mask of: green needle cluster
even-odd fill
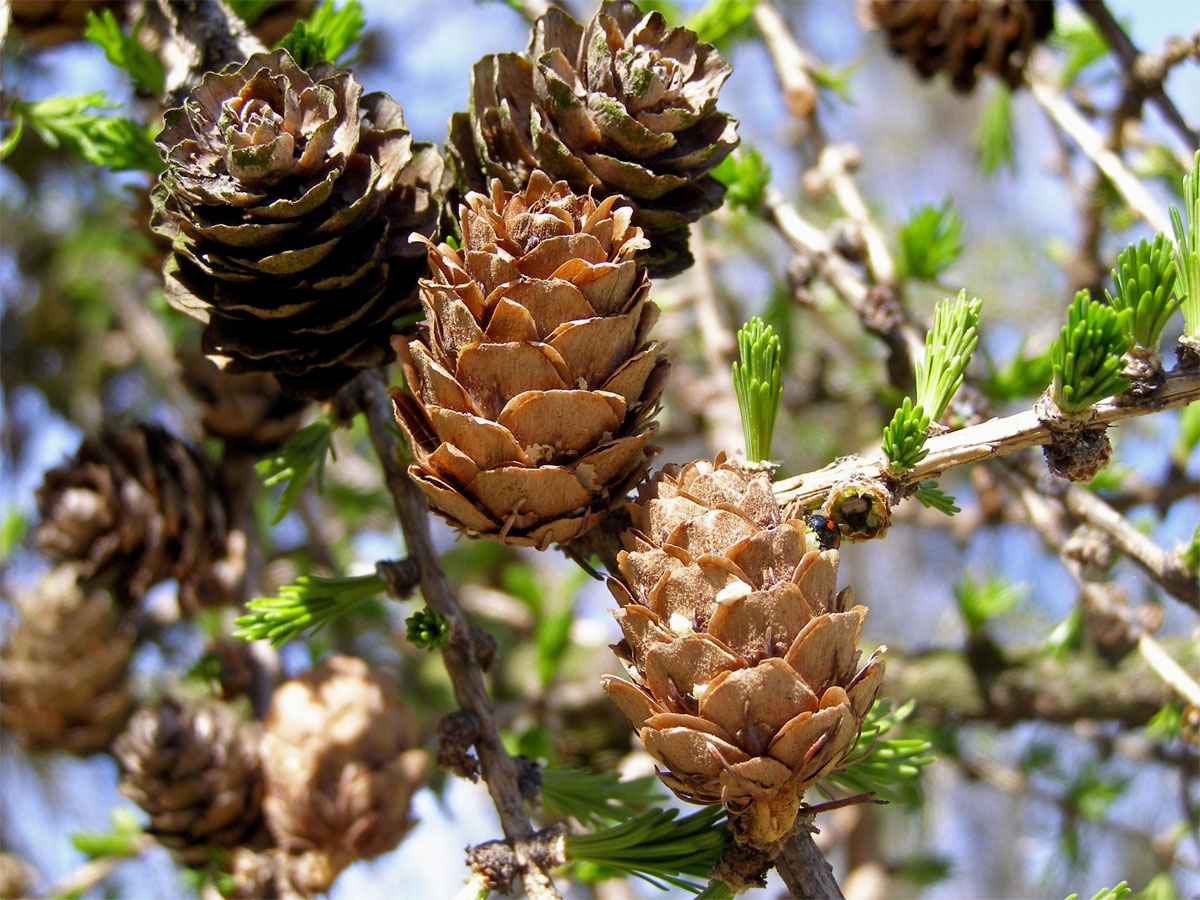
[[[334,423],[328,418],[322,418],[300,430],[289,439],[275,456],[259,461],[256,465],[256,471],[263,480],[264,486],[270,487],[282,482],[286,482],[271,524],[277,524],[290,510],[300,496],[310,474],[315,472],[318,489],[322,489],[325,458],[327,453],[332,453],[332,438]]]
[[[1172,204],[1170,208],[1170,216],[1176,242],[1175,250],[1178,268],[1178,281],[1176,285],[1176,293],[1183,311],[1187,336],[1200,339],[1200,150],[1195,155],[1191,172],[1183,178],[1184,214],[1188,218],[1185,223],[1178,209]]]
[[[891,469],[906,470],[914,468],[928,453],[924,446],[927,438],[926,432],[931,421],[920,405],[913,407],[911,398],[906,396],[901,406],[896,410],[890,423],[885,427],[882,445],[883,450],[889,461]]]
[[[449,623],[441,613],[428,607],[424,607],[415,612],[405,620],[406,628],[406,639],[415,646],[431,652],[445,646],[449,639]]]
[[[1142,240],[1136,245],[1131,244],[1119,256],[1112,274],[1117,293],[1113,295],[1106,293],[1109,304],[1118,311],[1131,310],[1126,336],[1133,344],[1151,350],[1157,349],[1165,325],[1180,304],[1172,292],[1178,271],[1173,247],[1164,235],[1158,234],[1152,243]]]
[[[641,878],[664,889],[666,884],[697,894],[703,887],[682,876],[704,878],[720,857],[732,836],[720,822],[726,813],[719,805],[713,805],[680,819],[677,810],[655,809],[615,825],[583,835],[568,834],[565,840],[567,858],[574,862],[586,862]]]
[[[782,395],[781,351],[779,338],[771,327],[756,317],[738,331],[737,337],[741,362],[733,364],[732,375],[743,426],[747,461],[758,462],[769,458],[774,427]]]
[[[301,67],[307,68],[320,62],[329,62],[344,68],[349,62],[347,54],[361,36],[365,22],[362,4],[356,0],[349,0],[339,9],[335,9],[332,0],[327,0],[305,21],[297,22],[290,33],[280,41],[279,46],[287,50]]]
[[[857,742],[847,765],[826,777],[823,781],[855,793],[873,792],[885,799],[896,799],[902,790],[915,788],[923,768],[936,760],[930,742],[920,738],[886,738],[885,734],[908,719],[916,705],[912,699],[892,712],[890,701],[883,700],[875,703],[865,719]]]
[[[595,827],[605,822],[622,822],[634,817],[647,805],[663,801],[665,797],[659,789],[660,782],[653,775],[622,782],[617,772],[596,773],[586,770],[548,767],[542,770],[541,800],[548,811],[573,817],[585,826]]]
[[[249,640],[269,640],[274,648],[307,631],[315,633],[330,622],[385,591],[386,583],[375,574],[361,576],[332,578],[300,576],[296,583],[282,587],[277,596],[257,598],[247,604],[248,613],[234,620],[237,627],[234,636]]]
[[[1101,400],[1124,391],[1130,383],[1120,374],[1124,366],[1122,356],[1128,348],[1126,337],[1131,310],[1126,309],[1119,312],[1105,304],[1094,302],[1086,289],[1076,294],[1068,313],[1067,321],[1051,348],[1052,382],[1052,398],[1061,411],[1071,414],[1083,412]]]
[[[964,289],[953,302],[949,298],[936,305],[933,324],[926,336],[924,357],[916,366],[916,403],[925,410],[933,421],[940,419],[953,396],[962,383],[965,370],[978,343],[978,320],[982,301],[976,297],[968,301]]]
[[[725,205],[752,214],[758,213],[763,208],[765,191],[770,180],[770,168],[761,155],[755,148],[744,145],[736,150],[711,171],[711,175],[726,186]]]

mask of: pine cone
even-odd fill
[[[174,251],[164,267],[167,298],[174,307],[205,322],[204,351],[237,371],[273,372],[287,391],[303,396],[326,398],[360,370],[390,362],[389,324],[403,310],[415,307],[417,280],[426,270],[422,247],[408,243],[410,233],[432,234],[440,211],[434,195],[442,176],[442,162],[433,145],[413,143],[399,105],[382,92],[364,95],[351,74],[323,63],[302,71],[286,51],[278,50],[208,75],[181,108],[167,112],[158,143],[164,148],[167,167],[154,193],[152,228],[173,240]]]
[[[445,244],[428,248],[433,278],[422,281],[421,295],[427,319],[422,340],[396,341],[411,393],[392,390],[396,413],[417,461],[409,472],[437,511],[468,533],[541,548],[572,539],[597,523],[642,476],[648,464],[647,442],[657,426],[647,420],[654,410],[669,368],[658,344],[645,340],[659,310],[648,298],[650,282],[632,255],[647,244],[638,228],[630,226],[630,210],[610,197],[598,204],[535,170],[525,191],[511,195],[495,179],[491,197],[470,193],[460,213],[465,246],[460,252]]]
[[[205,432],[224,441],[228,449],[254,456],[261,456],[280,447],[300,426],[306,403],[283,392],[274,376],[264,373],[234,374],[223,370],[198,352],[179,355],[183,383],[200,405],[201,423]]]
[[[109,587],[119,602],[136,604],[150,586],[166,579],[178,579],[180,607],[185,611],[229,602],[233,575],[219,558],[225,552],[226,518],[213,467],[205,458],[158,427],[145,425],[85,439],[73,460],[47,472],[36,496],[41,521],[33,537],[40,552],[52,561],[77,563],[79,575],[86,588]]]
[[[983,73],[991,73],[1015,88],[1023,83],[1025,67],[1036,45],[1051,33],[1054,22],[1054,9],[1052,0],[963,0],[957,3],[938,0],[859,0],[860,17],[866,27],[885,30],[888,47],[895,55],[907,57],[923,79],[945,70],[955,91],[970,92]]]
[[[486,191],[489,180],[498,176],[509,190],[519,190],[536,167],[566,181],[579,193],[595,188],[598,196],[622,195],[634,207],[634,224],[643,228],[651,245],[641,260],[655,277],[678,273],[692,264],[687,247],[687,225],[722,205],[725,188],[707,173],[737,146],[736,120],[716,109],[718,91],[732,70],[711,45],[699,43],[695,34],[683,28],[668,28],[660,12],[642,13],[634,3],[607,0],[585,28],[556,7],[539,18],[525,54],[488,55],[473,67],[470,111],[452,116],[447,148],[460,190]]]
[[[213,863],[214,857],[243,843],[261,823],[262,776],[254,742],[248,738],[236,716],[226,707],[213,704],[191,707],[169,700],[154,708],[140,708],[113,746],[113,753],[122,768],[121,792],[149,814],[148,833],[170,850],[177,861],[190,867],[205,867]]]
[[[82,593],[77,584],[78,573],[70,566],[59,566],[44,577],[34,592],[14,598],[20,619],[10,629],[0,653],[0,722],[31,750],[64,750],[82,757],[105,749],[123,726],[133,706],[125,676],[135,641],[133,627],[123,619],[106,593]]]
[[[261,749],[267,791],[264,806],[265,818],[279,849],[279,875],[284,883],[306,896],[327,891],[339,873],[356,860],[371,858],[394,848],[415,823],[409,812],[410,801],[429,768],[425,752],[412,748],[417,731],[415,716],[398,702],[399,686],[390,676],[353,657],[335,656],[326,659],[318,668],[280,686],[272,698]]]
[[[645,485],[638,504],[629,505],[633,526],[622,538],[627,548],[618,555],[622,581],[609,584],[621,607],[615,614],[625,639],[615,647],[632,680],[605,679],[604,687],[638,732],[646,749],[662,767],[658,775],[682,799],[697,803],[722,803],[731,815],[731,827],[739,841],[769,851],[792,832],[804,791],[842,762],[855,743],[863,718],[875,698],[883,673],[883,660],[874,658],[857,674],[857,638],[866,607],[850,607],[851,588],[835,593],[838,550],[820,551],[816,536],[781,512],[766,474],[749,474],[718,456],[715,463],[701,461],[666,469]]]

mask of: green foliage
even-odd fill
[[[948,199],[940,207],[924,206],[915,212],[907,223],[899,229],[896,259],[898,274],[902,280],[911,279],[934,282],[956,261],[963,251],[961,240],[963,222]]]
[[[731,900],[735,895],[732,889],[725,882],[715,879],[710,881],[703,891],[696,895],[697,900]]]
[[[548,768],[542,770],[541,798],[544,806],[549,812],[572,817],[587,827],[597,827],[606,822],[623,822],[635,816],[648,805],[661,802],[667,798],[659,788],[661,783],[655,776],[649,776],[623,781],[616,772],[598,773],[580,769]]]
[[[1169,871],[1162,871],[1155,875],[1142,890],[1133,895],[1135,900],[1179,900],[1180,895]]]
[[[70,837],[70,842],[75,849],[91,860],[136,856],[140,852],[143,834],[138,814],[132,807],[115,807],[110,812],[110,830],[103,832],[75,832]]]
[[[1157,349],[1163,329],[1179,304],[1172,291],[1176,279],[1177,269],[1172,246],[1164,235],[1158,234],[1152,244],[1143,239],[1136,245],[1131,244],[1119,255],[1116,268],[1112,270],[1117,295],[1106,294],[1109,303],[1116,310],[1131,310],[1126,337],[1133,343],[1148,349]]]
[[[1099,401],[1123,392],[1130,383],[1120,374],[1124,366],[1122,356],[1129,347],[1124,333],[1128,330],[1129,310],[1117,311],[1105,304],[1094,302],[1086,289],[1077,293],[1068,312],[1067,321],[1051,348],[1052,381],[1052,397],[1058,407],[1066,413],[1083,412]]]
[[[770,168],[757,149],[747,145],[742,145],[709,172],[715,179],[726,186],[725,202],[732,208],[752,214],[758,214],[763,207],[765,190],[770,180]]]
[[[502,569],[500,578],[503,588],[523,603],[534,616],[533,642],[535,653],[535,665],[541,684],[547,687],[560,672],[563,657],[570,648],[570,629],[574,620],[573,600],[579,588],[588,578],[587,574],[578,568],[563,579],[551,584],[540,578],[532,567],[521,565],[507,565]]]
[[[158,173],[164,168],[157,148],[149,134],[137,123],[129,119],[98,114],[92,110],[116,108],[101,91],[78,96],[57,96],[33,102],[14,100],[12,104],[13,132],[5,142],[0,158],[4,158],[14,149],[22,134],[26,122],[50,148],[66,147],[92,164],[116,171],[134,170]]]
[[[1082,646],[1083,630],[1083,620],[1082,611],[1077,605],[1058,623],[1049,632],[1039,648],[1044,653],[1056,659],[1061,660],[1071,653],[1076,651]]]
[[[1023,585],[1010,582],[1003,578],[990,576],[978,581],[965,574],[962,580],[954,587],[954,595],[960,613],[969,631],[974,632],[980,631],[988,621],[1008,612],[1017,605],[1027,591]]]
[[[264,12],[272,6],[278,0],[226,0],[232,11],[248,26],[252,26],[260,19]]]
[[[973,143],[978,166],[984,174],[993,175],[1003,166],[1015,172],[1015,163],[1011,90],[1004,82],[998,80],[993,83],[987,99],[981,110],[979,119],[973,137]]]
[[[31,523],[28,514],[15,507],[10,507],[5,513],[3,518],[0,522],[0,563],[7,561],[13,549],[20,545],[28,532]]]
[[[780,341],[772,328],[756,317],[740,329],[737,334],[740,361],[732,364],[732,375],[743,426],[747,460],[751,462],[763,461],[769,458],[776,418],[782,396],[782,378]]]
[[[1180,212],[1173,203],[1169,209],[1176,244],[1175,248],[1178,270],[1178,280],[1175,286],[1176,294],[1184,314],[1186,335],[1200,339],[1200,150],[1194,156],[1192,170],[1183,178],[1183,202],[1186,225]]]
[[[1132,891],[1124,880],[1113,887],[1102,889],[1093,896],[1090,900],[1124,900]],[[1065,898],[1065,900],[1078,900],[1078,894],[1074,893]]]
[[[327,0],[305,21],[297,22],[289,33],[280,41],[279,46],[287,50],[301,67],[308,68],[320,62],[329,62],[345,68],[351,61],[348,53],[361,36],[365,22],[362,4],[357,0],[349,0],[339,9],[335,10],[332,0]]]
[[[147,50],[137,39],[145,23],[144,18],[138,20],[129,36],[124,33],[114,13],[109,9],[102,9],[99,15],[89,10],[86,17],[87,26],[83,36],[102,48],[108,61],[122,70],[130,77],[137,90],[144,94],[157,97],[163,93],[165,80],[165,70],[158,55]]]
[[[376,573],[362,576],[324,578],[315,576],[300,576],[295,583],[281,587],[277,596],[256,598],[247,604],[247,614],[236,618],[234,636],[248,640],[268,640],[274,648],[307,631],[314,634],[329,623],[387,590],[385,582]]]
[[[860,60],[846,65],[836,66],[822,60],[812,69],[811,74],[818,88],[832,94],[843,103],[853,103],[850,88],[851,82],[863,64]]]
[[[1003,367],[993,367],[987,378],[979,386],[990,400],[999,403],[1028,398],[1043,391],[1053,376],[1049,350],[1034,356],[1026,356],[1024,341],[1014,355]]]
[[[1104,817],[1108,810],[1124,790],[1131,778],[1106,776],[1101,773],[1095,760],[1091,760],[1079,774],[1069,784],[1065,798],[1069,805],[1079,816],[1090,821],[1099,821]]]
[[[1065,87],[1071,84],[1083,70],[1109,53],[1107,44],[1091,19],[1069,8],[1056,12],[1054,29],[1048,41],[1051,46],[1064,52],[1065,58],[1060,75],[1060,83]]]
[[[406,640],[417,647],[431,652],[441,649],[449,640],[449,623],[441,613],[426,606],[418,610],[406,619]]]
[[[1180,414],[1179,431],[1174,445],[1172,449],[1172,456],[1181,466],[1185,465],[1192,452],[1200,442],[1200,401],[1195,401],[1183,408]]]
[[[891,469],[899,471],[911,469],[929,453],[924,447],[930,420],[920,405],[913,407],[911,398],[905,397],[903,403],[895,412],[890,422],[885,428],[882,443],[882,447]]]
[[[916,855],[903,860],[891,867],[895,875],[908,881],[919,887],[931,886],[945,880],[951,874],[952,868],[951,861],[946,857],[934,855]]]
[[[1168,702],[1153,715],[1143,728],[1144,733],[1147,737],[1165,740],[1171,740],[1179,738],[1182,733],[1183,725],[1183,707],[1173,700]]]
[[[256,471],[263,480],[264,486],[271,487],[282,482],[286,482],[271,524],[278,524],[294,505],[301,494],[310,475],[314,473],[318,491],[323,489],[324,466],[327,454],[334,455],[332,441],[334,422],[330,417],[322,417],[294,434],[284,445],[275,456],[261,460],[256,465]]]
[[[677,810],[654,809],[620,823],[582,835],[568,834],[565,840],[567,858],[574,862],[586,862],[645,880],[665,890],[670,886],[698,894],[702,887],[684,877],[703,878],[720,857],[731,837],[723,822],[725,811],[718,805],[712,805],[679,819]]]
[[[918,484],[916,496],[925,508],[935,509],[950,517],[962,511],[955,504],[954,497],[946,494],[939,488],[937,481],[923,481]]]
[[[1196,571],[1200,570],[1200,522],[1198,522],[1194,530],[1190,540],[1179,552],[1179,556],[1185,567],[1190,571]]]
[[[930,742],[922,738],[886,738],[887,734],[910,717],[916,702],[911,700],[892,711],[890,700],[878,700],[865,717],[856,745],[848,758],[848,763],[824,778],[823,783],[835,785],[853,794],[871,792],[885,799],[897,800],[906,795],[912,798],[915,794],[922,768],[935,760]]]
[[[739,33],[744,33],[754,10],[757,0],[709,0],[706,4],[691,15],[686,26],[696,33],[700,41],[717,45],[726,44],[727,40]]]
[[[963,381],[965,370],[978,343],[978,320],[982,301],[976,297],[968,301],[964,289],[953,302],[948,297],[936,306],[932,328],[926,334],[924,357],[916,365],[916,399],[933,421],[939,420]]]

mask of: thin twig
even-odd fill
[[[1079,0],[1079,6],[1094,22],[1110,48],[1119,60],[1129,86],[1136,85],[1138,90],[1148,99],[1156,105],[1166,120],[1176,131],[1189,148],[1194,148],[1200,144],[1200,132],[1190,127],[1164,89],[1162,78],[1145,78],[1144,74],[1147,67],[1139,63],[1145,56],[1137,48],[1102,0]]]
[[[1104,136],[1089,123],[1054,83],[1040,75],[1031,75],[1029,81],[1032,94],[1058,127],[1071,137],[1083,154],[1105,174],[1130,208],[1157,232],[1171,234],[1171,229],[1167,215],[1149,193],[1141,181],[1126,165],[1122,159],[1108,147]]]
[[[867,251],[867,266],[876,283],[895,287],[897,279],[896,268],[884,232],[875,222],[851,173],[856,162],[857,150],[852,154],[844,144],[829,144],[822,149],[818,161],[818,167],[835,199],[847,217],[861,228]]]
[[[534,900],[559,900],[560,896],[547,872],[538,867],[536,855],[531,852],[535,833],[523,805],[516,766],[502,745],[481,670],[473,652],[469,624],[447,582],[429,533],[427,501],[407,476],[399,456],[399,442],[392,430],[392,415],[381,373],[367,370],[346,388],[348,395],[356,399],[367,420],[370,439],[383,468],[385,484],[394,502],[409,556],[419,562],[422,595],[428,605],[445,617],[450,629],[450,639],[441,652],[460,707],[476,715],[480,734],[475,746],[482,773],[499,816],[504,834],[519,862],[525,893]]]
[[[832,868],[814,841],[811,833],[802,825],[785,842],[775,862],[777,870],[790,891],[792,897],[807,900],[845,900],[833,873]]]
[[[803,122],[813,117],[818,97],[817,87],[813,74],[817,61],[795,41],[784,19],[772,5],[766,2],[759,2],[754,6],[753,17],[769,53],[779,80],[785,106],[792,115]]]

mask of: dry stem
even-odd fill
[[[515,856],[527,896],[536,900],[558,900],[560,896],[547,872],[540,867],[534,844],[535,833],[523,805],[516,766],[502,745],[481,669],[473,652],[470,627],[446,579],[430,536],[426,500],[408,478],[398,454],[399,443],[392,430],[392,416],[381,372],[363,372],[346,390],[356,398],[367,419],[370,439],[383,467],[386,486],[394,501],[409,555],[420,563],[422,595],[428,605],[444,616],[450,627],[450,639],[441,652],[460,707],[474,714],[479,724],[479,737],[475,745],[482,773],[499,816],[504,835]]]

